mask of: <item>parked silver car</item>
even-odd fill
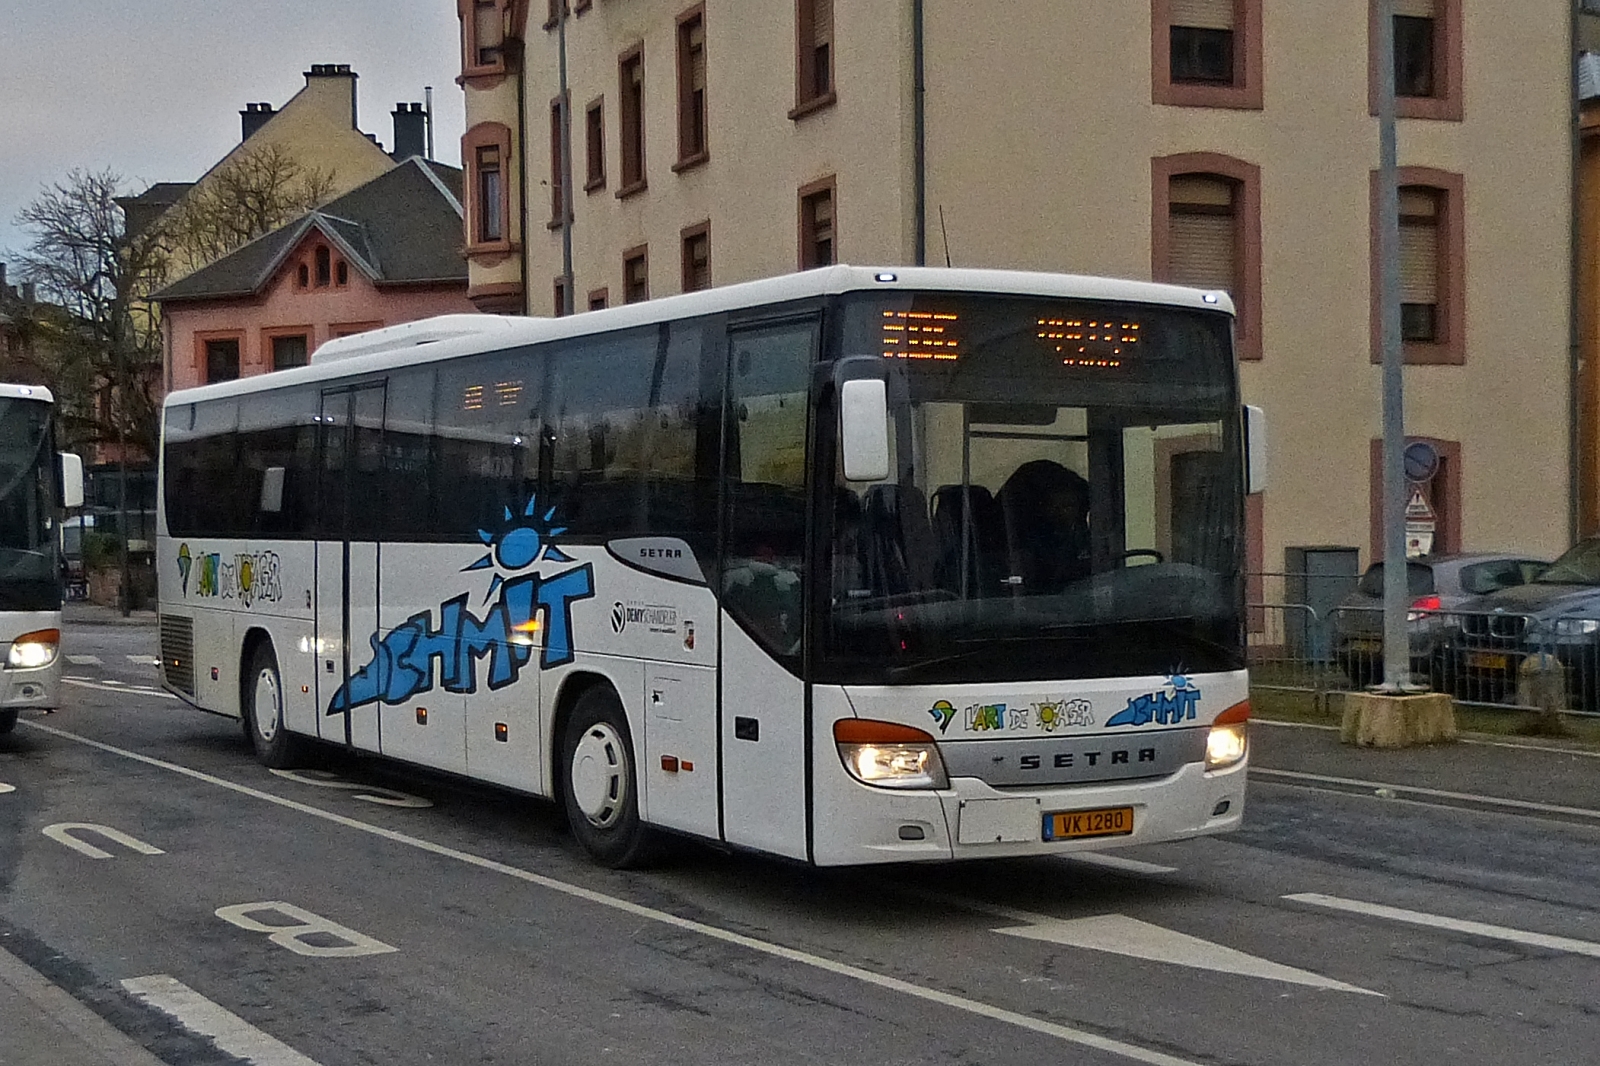
[[[1407,595],[1410,601],[1407,619],[1412,673],[1437,681],[1442,650],[1452,634],[1448,612],[1473,598],[1531,582],[1549,566],[1548,561],[1510,553],[1464,553],[1423,556],[1407,560]],[[1384,565],[1380,562],[1369,567],[1353,592],[1342,601],[1333,616],[1334,650],[1338,663],[1353,683],[1364,686],[1381,682],[1384,668],[1383,631],[1383,595]]]

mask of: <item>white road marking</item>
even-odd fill
[[[1596,751],[1549,745],[1487,739],[1480,736],[1458,736],[1456,742],[1462,744],[1503,748],[1553,754],[1569,755],[1586,758],[1600,758],[1600,751]],[[1310,723],[1279,721],[1251,718],[1251,725],[1278,728],[1299,729],[1329,732],[1339,732],[1342,726]]]
[[[1400,795],[1416,795],[1470,802],[1493,806],[1551,814],[1575,816],[1600,821],[1600,810],[1550,804],[1477,794],[1440,790],[1422,787],[1344,778],[1293,771],[1272,770],[1250,767],[1251,775],[1370,789],[1374,791],[1384,789]]]
[[[114,686],[71,677],[64,677],[63,683],[91,689],[124,693],[135,690],[127,686]],[[136,690],[154,697],[172,700],[178,700],[177,696],[166,692],[141,688]]]
[[[1177,872],[1177,868],[1137,860],[1106,852],[1082,852],[1065,856],[1068,860],[1126,872],[1154,875],[1168,874]]]
[[[273,775],[304,784],[327,788],[353,791],[352,798],[380,805],[407,808],[430,808],[434,806],[431,800],[393,790],[365,785],[345,780],[328,771],[316,770],[269,769]]]
[[[1457,919],[1416,911],[1313,893],[1285,895],[1284,899],[1339,911],[1461,933],[1482,938],[1498,940],[1568,953],[1600,958],[1600,943]]]
[[[122,845],[132,851],[148,856],[165,854],[162,850],[111,827],[93,823],[56,823],[42,829],[43,835],[93,859],[111,859],[112,854],[73,836],[73,831],[92,833]]]
[[[502,875],[628,915],[686,931],[763,954],[1059,1040],[1153,1066],[1200,1066],[1195,1062],[925,986],[690,919],[393,830],[374,825],[169,762],[34,722],[31,727],[105,752],[168,771],[414,849]]]
[[[145,654],[128,654],[124,656],[128,662],[138,665],[156,666],[160,664],[160,659],[156,657]]]
[[[167,975],[152,975],[123,981],[122,986],[137,998],[177,1020],[185,1029],[214,1041],[220,1050],[257,1066],[319,1066],[316,1062],[251,1025],[243,1019]]]
[[[1078,919],[1067,919],[891,883],[894,891],[943,906],[959,908],[1017,923],[1022,928],[998,928],[992,932],[1195,968],[1382,997],[1378,993],[1256,957],[1205,940],[1121,915],[1114,914]]]
[[[12,785],[0,782],[0,794],[5,794],[17,791],[16,787]]]
[[[267,934],[270,942],[304,956],[318,958],[343,958],[397,952],[397,948],[302,908],[280,901],[267,901],[221,907],[215,911],[216,916],[246,931]],[[273,912],[289,920],[289,924],[272,925],[252,915]],[[344,941],[343,945],[311,944],[306,938],[314,935],[329,936]]]
[[[98,656],[91,654],[68,654],[66,657],[71,664],[79,666],[104,665],[103,660]]]

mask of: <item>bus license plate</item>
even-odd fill
[[[1506,653],[1473,651],[1468,654],[1467,659],[1469,668],[1496,671],[1508,671],[1510,663],[1510,656]]]
[[[1132,806],[1080,811],[1054,812],[1044,815],[1042,838],[1046,841],[1132,834],[1134,824],[1134,811]]]

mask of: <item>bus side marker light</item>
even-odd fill
[[[1206,760],[1206,770],[1222,769],[1238,763],[1245,758],[1248,750],[1248,721],[1250,714],[1250,701],[1243,701],[1222,712],[1215,720],[1208,737]]]
[[[833,724],[833,733],[842,763],[849,775],[864,784],[880,787],[903,789],[942,789],[950,787],[934,737],[922,730],[896,723],[862,719],[841,719]]]
[[[428,710],[424,707],[417,707],[415,710],[416,723],[420,725],[426,725],[428,718]]]
[[[679,770],[679,760],[676,756],[666,755],[662,755],[660,760],[662,770],[669,773],[677,773]]]
[[[219,668],[213,666],[210,670],[210,676],[212,681],[218,681],[220,674]]]
[[[302,694],[309,694],[309,686],[302,685],[301,692],[302,690]]]
[[[680,765],[682,770],[685,772],[693,772],[694,768],[693,762],[687,760],[683,760]]]
[[[494,726],[494,736],[496,741],[501,742],[508,742],[509,732],[508,723],[498,722]]]

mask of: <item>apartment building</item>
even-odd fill
[[[1378,545],[1380,378],[1376,312],[1377,0],[1272,5],[1260,0],[1022,0],[983,6],[903,0],[571,0],[563,21],[554,0],[459,0],[468,132],[463,141],[469,294],[481,309],[553,315],[563,306],[563,212],[571,210],[573,302],[578,311],[835,262],[1009,267],[1167,280],[1230,290],[1240,309],[1238,340],[1246,399],[1267,409],[1272,429],[1272,488],[1251,500],[1253,570],[1279,570],[1290,547],[1344,544],[1369,559]],[[1595,477],[1577,465],[1577,373],[1573,359],[1575,15],[1571,3],[1396,0],[1407,431],[1432,444],[1438,468],[1419,488],[1435,518],[1434,550],[1512,548],[1553,555],[1578,523],[1579,484]],[[571,119],[571,188],[560,168],[560,39],[564,36]]]

